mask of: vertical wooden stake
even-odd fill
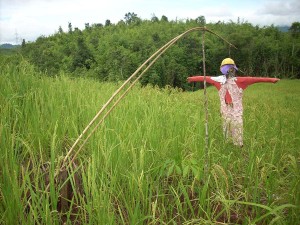
[[[204,99],[205,117],[205,156],[206,164],[205,166],[206,170],[205,169],[206,175],[209,169],[209,160],[210,162],[209,155],[209,146],[208,148],[209,143],[208,124],[208,103],[206,85],[206,74],[205,55],[205,29],[202,34],[202,45],[203,63],[203,67],[204,85]]]

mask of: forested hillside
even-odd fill
[[[220,74],[219,66],[222,59],[229,56],[234,59],[244,75],[259,76],[268,76],[284,78],[300,78],[300,42],[299,33],[300,27],[298,22],[293,23],[289,32],[281,32],[275,26],[262,27],[254,26],[250,23],[237,21],[223,22],[206,24],[203,16],[193,19],[178,21],[169,21],[165,15],[160,19],[154,16],[149,20],[142,20],[134,13],[127,13],[124,19],[113,25],[108,19],[104,24],[85,24],[85,29],[73,28],[71,23],[68,24],[68,30],[64,31],[60,26],[58,32],[48,37],[42,36],[32,43],[27,43],[23,39],[22,48],[22,54],[32,62],[39,70],[47,72],[48,76],[55,75],[61,70],[73,76],[81,76],[92,77],[102,81],[110,81],[123,80],[130,76],[141,64],[159,48],[173,38],[190,28],[204,25],[226,39],[239,49],[229,48],[227,44],[217,37],[210,34],[206,35],[205,43],[206,49],[206,66],[207,74],[214,75]],[[186,78],[190,75],[202,73],[202,51],[201,46],[202,32],[194,32],[180,40],[166,52],[142,78],[141,83],[157,85],[161,87],[168,85],[175,87],[187,88]]]

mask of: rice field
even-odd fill
[[[22,61],[16,65],[2,61],[0,72],[0,224],[215,224],[300,224],[300,80],[282,80],[275,84],[256,84],[249,87],[244,93],[244,147],[240,149],[223,139],[219,107],[218,93],[214,87],[208,87],[209,137],[208,153],[205,148],[205,123],[203,91],[185,92],[178,89],[135,86],[98,128],[85,145],[68,171],[59,171],[63,159],[76,139],[90,121],[121,84],[100,83],[91,79],[81,78],[72,79],[64,74],[59,74],[55,77],[47,77],[35,71],[29,63]]]

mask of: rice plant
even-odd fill
[[[26,61],[15,64],[2,61],[0,72],[0,155],[1,159],[0,170],[0,224],[60,224],[64,222],[68,224],[219,224],[298,224],[300,220],[300,113],[299,80],[282,80],[275,85],[259,84],[251,86],[244,94],[244,148],[238,148],[227,142],[222,137],[218,95],[214,87],[208,87],[209,135],[209,171],[204,170],[208,163],[203,152],[205,143],[203,91],[185,92],[179,89],[135,86],[132,90],[107,118],[83,148],[70,169],[55,176],[62,160],[75,140],[96,113],[120,85],[112,83],[100,83],[94,80],[83,78],[73,79],[64,74],[59,74],[55,77],[48,77],[38,72]]]

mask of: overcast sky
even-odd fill
[[[207,23],[221,21],[227,22],[231,20],[236,22],[239,16],[241,21],[246,21],[252,23],[253,25],[268,26],[273,24],[274,26],[289,25],[293,22],[300,21],[300,0],[229,0],[225,1],[215,0],[0,0],[0,44],[7,43],[16,44],[20,44],[23,38],[27,41],[35,41],[37,37],[43,35],[48,36],[58,31],[59,25],[67,32],[68,22],[71,22],[73,27],[77,27],[82,30],[86,23],[92,24],[96,23],[100,23],[104,24],[107,19],[114,23],[124,19],[125,14],[129,12],[134,12],[142,19],[150,19],[154,15],[160,18],[164,14],[169,20],[182,19],[194,19],[200,16],[205,16]]]

